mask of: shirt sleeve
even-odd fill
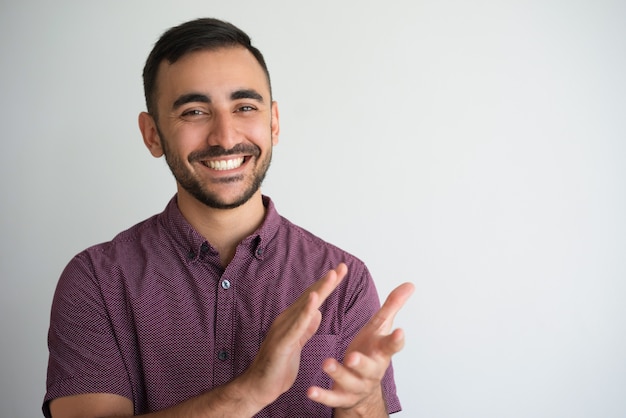
[[[87,253],[81,253],[68,264],[60,277],[53,300],[48,338],[49,358],[47,377],[47,391],[44,399],[43,410],[45,416],[49,417],[49,402],[55,398],[86,393],[113,393],[132,399],[132,392],[128,376],[116,339],[94,270]]]
[[[348,300],[343,327],[344,331],[342,338],[342,352],[346,352],[348,346],[352,340],[369,320],[380,308],[380,300],[373,280],[366,266],[360,262],[350,268],[359,279],[354,281],[354,287],[348,290],[347,296]],[[381,382],[384,395],[389,414],[401,411],[401,405],[398,397],[394,378],[393,367],[391,363]]]

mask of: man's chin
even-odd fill
[[[222,196],[218,196],[214,194],[201,192],[199,193],[191,193],[195,198],[197,200],[206,206],[212,209],[227,210],[237,208],[247,203],[255,195],[259,188],[255,189],[246,191],[246,193],[235,196],[228,197]]]

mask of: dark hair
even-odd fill
[[[252,53],[264,71],[266,75],[271,95],[271,86],[269,72],[262,54],[256,47],[252,46],[250,37],[244,32],[230,23],[211,18],[202,18],[183,23],[168,30],[161,36],[154,46],[146,61],[143,71],[144,93],[148,112],[156,119],[157,115],[155,98],[156,94],[156,82],[159,65],[163,60],[167,60],[170,64],[175,62],[185,55],[197,51],[242,46]]]

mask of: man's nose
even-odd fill
[[[216,112],[213,119],[207,141],[210,146],[219,146],[227,150],[235,146],[239,141],[235,123],[232,115],[228,112]]]

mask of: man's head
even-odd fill
[[[167,31],[156,44],[147,61],[144,72],[144,80],[148,112],[142,112],[139,117],[139,125],[146,145],[154,157],[164,156],[177,181],[179,202],[199,202],[211,208],[232,209],[247,203],[253,196],[260,200],[260,187],[271,161],[272,147],[278,142],[279,128],[278,106],[272,99],[267,68],[259,51],[251,46],[248,36],[232,25],[213,19],[202,19],[186,23]]]
[[[161,62],[166,61],[171,64],[188,54],[199,51],[241,46],[248,50],[254,57],[266,74],[268,85],[271,93],[271,86],[269,72],[262,53],[256,47],[252,46],[250,37],[244,32],[232,24],[213,18],[202,18],[187,22],[166,31],[160,38],[154,46],[146,61],[143,71],[144,91],[147,109],[150,114],[158,121],[158,115],[156,101],[156,97],[158,93],[157,77]]]

